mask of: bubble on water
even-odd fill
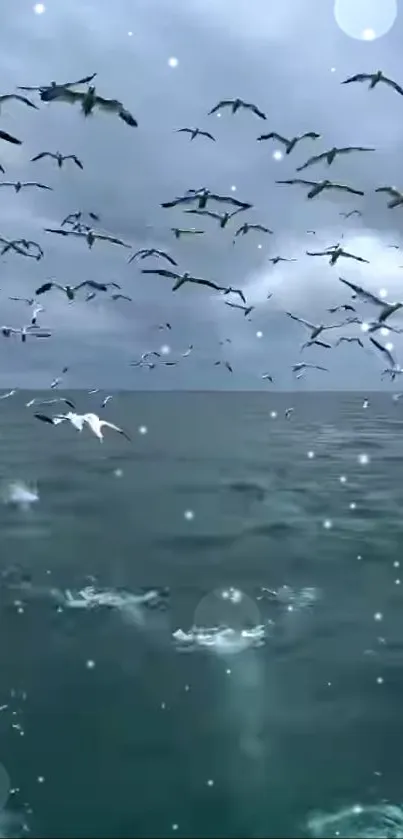
[[[380,612],[376,612],[374,615],[374,620],[377,621],[382,621],[383,619],[383,614]]]
[[[196,607],[194,614],[193,625],[199,628],[222,629],[227,628],[231,630],[243,639],[240,648],[244,649],[246,646],[253,645],[254,641],[252,638],[241,636],[244,631],[252,629],[262,624],[260,611],[255,600],[237,587],[227,586],[229,587],[216,589],[203,597]]]
[[[87,659],[86,664],[87,669],[94,669],[95,667],[95,661],[93,660],[88,660]]]
[[[356,506],[356,502],[351,502],[349,505],[349,509],[354,510],[355,510],[357,505]]]
[[[206,785],[210,787],[214,786],[214,780],[212,779],[208,779],[206,783],[208,784]]]
[[[376,680],[377,684],[383,684],[384,682],[384,678],[379,676]]]

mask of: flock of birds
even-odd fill
[[[26,95],[36,93],[42,103],[62,102],[79,106],[84,117],[94,114],[97,109],[117,115],[125,124],[133,128],[138,126],[137,121],[120,100],[101,97],[94,84],[95,73],[72,82],[55,83],[34,87],[18,87],[19,93],[0,96],[0,106],[4,101],[16,100],[32,110],[40,107]],[[248,318],[255,307],[249,304],[244,290],[215,282],[179,269],[177,260],[170,253],[157,247],[149,247],[130,253],[128,263],[152,260],[153,267],[141,268],[141,274],[158,276],[171,281],[173,293],[186,285],[204,287],[226,298],[224,302],[227,306],[241,311]],[[100,294],[108,295],[113,300],[131,301],[131,297],[123,292],[119,283],[85,280],[74,285],[65,285],[52,281],[46,281],[36,288],[31,298],[11,297],[15,301],[25,301],[32,309],[30,324],[18,328],[7,326],[0,327],[3,338],[18,335],[23,343],[29,338],[50,338],[53,332],[38,325],[38,317],[44,309],[38,302],[42,296],[55,291],[63,293],[70,304],[84,292],[87,303]],[[228,195],[220,195],[205,187],[188,191],[160,204],[167,211],[178,209],[202,222],[212,218],[220,229],[231,227],[232,220],[252,209],[252,204]],[[384,358],[387,365],[382,373],[393,381],[403,370],[396,360],[391,349],[380,342],[376,336],[380,329],[403,332],[400,328],[390,325],[389,318],[403,306],[403,302],[388,301],[382,294],[376,295],[359,285],[340,277],[340,289],[348,290],[352,300],[364,301],[376,307],[377,317],[365,325],[370,343]],[[82,239],[90,249],[99,241],[132,251],[131,245],[119,238],[95,227],[100,221],[99,213],[78,211],[69,214],[57,227],[45,228],[44,232],[58,237]],[[334,323],[312,323],[291,312],[285,314],[308,330],[308,338],[300,349],[316,346],[329,350],[333,345],[324,340],[324,333],[355,324],[364,325],[364,321],[352,303],[345,302],[328,310],[332,315],[338,312],[351,313],[345,320]],[[78,414],[70,400],[63,400],[70,409],[67,413],[52,415],[34,413],[37,419],[52,425],[69,422],[79,431],[88,426],[99,439],[103,440],[103,428],[108,427],[127,437],[122,429],[92,413]],[[307,199],[312,200],[323,192],[334,191],[356,197],[364,196],[363,190],[327,178],[315,181],[297,177],[275,182],[287,186],[302,186],[307,189]],[[327,149],[311,156],[295,170],[298,174],[319,164],[333,165],[339,156],[354,154],[372,154],[376,149],[361,145]],[[44,256],[42,245],[35,241],[24,239],[10,240],[0,237],[0,255],[12,252],[26,258],[41,260]],[[283,146],[285,155],[290,156],[300,143],[317,143],[322,136],[315,132],[308,132],[289,138],[272,131],[256,137],[259,142],[273,141]],[[234,115],[242,109],[263,122],[267,115],[254,104],[237,98],[219,101],[209,112],[210,116],[227,110]],[[342,259],[364,263],[369,262],[360,255],[348,252],[339,242],[322,250],[305,251],[309,257],[325,257],[333,267]],[[382,83],[403,97],[403,88],[380,71],[371,74],[361,73],[344,80],[342,84],[369,82],[369,90]],[[31,158],[32,163],[49,159],[60,168],[69,163],[83,171],[83,162],[75,155],[45,150]],[[254,231],[271,236],[274,231],[261,224],[245,221],[233,232],[233,242]],[[158,363],[173,366],[179,361],[163,361],[158,351],[145,353],[131,365],[154,369]],[[176,130],[193,141],[199,139],[217,142],[212,132],[198,127],[183,127]],[[18,192],[28,189],[51,190],[50,186],[39,181],[20,182],[2,181],[0,187],[8,187]],[[390,209],[403,205],[403,194],[393,186],[381,186],[374,191],[388,195]],[[206,230],[183,225],[170,227],[175,240],[203,235]],[[293,365],[292,370],[297,379],[310,368],[326,371],[326,366],[301,360]],[[338,338],[335,345],[347,342],[365,346],[363,338],[345,335]],[[5,131],[0,131],[0,140],[17,145],[23,142]],[[281,262],[296,262],[295,258],[277,255],[269,258],[273,266]],[[345,219],[363,214],[355,208],[339,214]],[[225,366],[230,373],[234,370],[229,362],[219,360],[214,363]],[[274,377],[265,372],[261,377],[272,382]],[[165,323],[158,328],[171,330],[171,324]],[[191,345],[182,356],[186,357],[193,350]],[[220,344],[232,343],[228,338]],[[13,395],[14,390],[0,398]]]

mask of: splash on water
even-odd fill
[[[308,834],[313,837],[322,837],[326,839],[334,837],[341,839],[403,839],[403,810],[401,806],[382,804],[370,806],[363,806],[356,804],[332,814],[318,812],[311,815],[307,823]]]
[[[4,485],[2,489],[2,497],[4,504],[13,505],[25,511],[30,509],[32,504],[39,501],[39,495],[37,487],[24,482],[22,481],[16,480]]]
[[[205,627],[192,626],[187,632],[179,628],[172,633],[172,637],[176,646],[179,651],[193,651],[197,649],[208,649],[219,655],[229,655],[241,652],[251,647],[263,646],[266,635],[266,625],[260,624],[248,629],[236,630],[227,626]]]

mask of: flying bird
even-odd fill
[[[296,171],[299,172],[313,165],[318,162],[325,161],[330,166],[338,155],[348,154],[352,152],[362,152],[375,151],[375,148],[363,147],[344,147],[340,148],[334,147],[333,148],[320,154],[311,157],[301,166],[297,167]]]
[[[376,331],[381,327],[390,316],[403,307],[403,302],[389,302],[375,294],[348,280],[339,277],[340,282],[341,282],[349,288],[361,299],[372,303],[380,308],[381,310],[376,322],[379,326],[372,325],[368,330],[369,332]]]
[[[82,211],[76,211],[78,212],[71,213],[65,217],[61,223],[61,227],[67,224],[71,225],[75,228],[80,223],[82,216],[86,214]],[[92,221],[100,222],[100,216],[92,212],[88,212],[87,214]]]
[[[294,258],[286,258],[279,256],[274,256],[276,257],[269,258],[269,260],[273,265],[277,265],[280,262],[293,262],[298,261]]]
[[[97,73],[94,73],[90,75],[82,78],[73,82],[61,83],[56,83],[55,81],[51,81],[49,85],[33,86],[20,86],[16,89],[26,91],[37,91],[41,93],[49,91],[63,89],[77,86],[83,84],[89,84],[96,77]]]
[[[348,304],[342,304],[337,306],[329,308],[327,311],[332,314],[336,313],[339,311],[344,311],[348,312],[349,311],[354,312],[356,311],[354,307],[352,305]]]
[[[52,333],[50,331],[42,329],[33,324],[32,325],[15,328],[14,327],[4,326],[0,327],[0,330],[3,336],[4,337],[8,338],[12,335],[20,335],[23,343],[26,343],[27,335],[31,335],[37,338],[48,338],[52,336]]]
[[[89,280],[80,283],[75,286],[68,285],[64,286],[52,281],[48,281],[38,288],[34,293],[38,296],[50,291],[53,287],[65,293],[70,302],[75,299],[75,295],[78,290],[85,287],[89,287],[97,291],[107,292],[109,287],[121,288],[118,284],[113,282],[105,283],[100,283]]]
[[[71,160],[81,169],[83,169],[83,165],[77,156],[73,154],[69,155],[63,155],[59,152],[54,153],[50,152],[42,152],[31,158],[31,162],[37,161],[46,157],[49,157],[56,160],[58,167],[61,168],[64,162],[64,161]]]
[[[0,95],[0,108],[3,103],[10,100],[15,100],[21,102],[27,106],[38,110],[38,106],[33,103],[27,98],[23,96],[16,94],[6,94],[4,95]]]
[[[8,133],[4,131],[0,131],[0,139],[15,145],[21,145],[23,142]]]
[[[321,324],[314,324],[289,312],[286,312],[287,316],[296,321],[300,323],[309,329],[311,333],[309,341],[315,341],[323,331],[336,328],[340,328],[344,326],[351,321],[347,321],[340,323],[327,325]]]
[[[190,214],[195,214],[201,216],[207,216],[216,219],[219,223],[220,228],[225,228],[231,218],[239,213],[243,211],[243,208],[239,208],[232,212],[219,213],[207,210],[208,209],[189,209],[184,211],[185,213]]]
[[[223,293],[225,297],[226,296],[230,294],[238,295],[244,304],[246,304],[246,299],[244,294],[242,290],[240,289],[234,288],[231,286],[229,287],[224,289]]]
[[[33,241],[24,239],[7,240],[0,236],[0,242],[2,246],[1,255],[2,256],[10,250],[12,250],[21,255],[38,260],[42,258],[44,254],[42,249],[39,244]],[[36,254],[30,253],[30,249],[34,247],[36,248]]]
[[[389,375],[393,382],[398,374],[403,374],[403,368],[398,365],[391,351],[381,344],[374,338],[370,337],[371,343],[384,355],[390,365],[383,371],[382,376]]]
[[[53,188],[43,184],[36,182],[23,182],[18,181],[14,182],[0,182],[0,187],[7,186],[14,188],[17,194],[22,188],[34,187],[45,190],[52,190]]]
[[[260,118],[266,121],[266,115],[260,110],[254,104],[245,102],[240,99],[234,99],[230,100],[222,100],[215,106],[209,111],[209,116],[225,108],[230,108],[234,115],[238,110],[242,109],[250,111]]]
[[[61,397],[51,399],[43,400],[39,398],[34,398],[30,400],[26,403],[26,407],[32,407],[32,405],[37,404],[40,406],[45,405],[57,404],[61,402],[67,405],[73,411],[77,410],[75,404],[70,400],[66,398],[62,397]]]
[[[359,262],[369,264],[369,260],[367,260],[359,256],[350,253],[346,251],[338,244],[337,244],[321,252],[310,252],[306,251],[306,254],[310,256],[330,256],[329,263],[332,266],[334,266],[340,257],[349,258]]]
[[[267,380],[271,382],[272,383],[274,383],[274,379],[273,378],[270,374],[266,373],[264,375],[263,373],[261,377],[263,380]]]
[[[199,235],[204,234],[204,230],[199,230],[195,228],[184,229],[180,228],[171,228],[171,230],[174,234],[175,238],[178,239],[183,235]]]
[[[259,141],[263,141],[272,139],[276,140],[285,146],[285,152],[288,156],[292,152],[296,145],[303,139],[308,138],[313,140],[320,139],[321,135],[315,132],[307,132],[289,139],[275,132],[271,132],[271,133],[259,136],[257,139]]]
[[[394,89],[398,93],[403,96],[403,88],[393,80],[385,76],[381,70],[379,70],[372,74],[364,73],[360,73],[348,78],[341,83],[346,84],[369,81],[370,82],[369,87],[370,90],[376,87],[381,82]]]
[[[177,133],[188,133],[190,136],[190,141],[194,140],[198,136],[203,136],[208,138],[215,142],[215,137],[209,132],[202,130],[198,128],[181,128],[177,129]]]
[[[175,198],[173,201],[161,203],[161,208],[172,208],[184,204],[190,204],[196,201],[198,202],[198,209],[205,209],[209,200],[213,200],[219,203],[226,203],[245,210],[252,208],[252,204],[239,201],[231,196],[221,196],[211,192],[207,189],[204,188],[199,190],[190,190],[183,196]]]
[[[96,107],[105,111],[116,114],[127,124],[132,127],[137,127],[138,123],[129,111],[123,105],[119,100],[113,99],[109,99],[99,96],[94,85],[90,85],[86,91],[77,91],[65,86],[61,88],[53,88],[42,93],[41,98],[45,101],[51,101],[58,100],[72,104],[79,103],[81,107],[82,112],[86,117],[92,114]]]
[[[360,347],[364,348],[364,344],[362,340],[358,337],[354,336],[350,337],[351,336],[343,336],[339,338],[338,339],[335,346],[339,346],[342,343],[357,343]]]
[[[50,417],[43,414],[35,413],[34,416],[41,421],[53,425],[57,425],[65,421],[69,421],[77,430],[82,431],[85,423],[101,442],[103,441],[103,428],[109,428],[117,432],[123,436],[128,440],[131,438],[119,427],[111,423],[100,419],[95,413],[78,414],[74,412],[68,412],[67,414]]]
[[[141,260],[154,256],[167,260],[171,264],[175,266],[177,265],[176,261],[169,254],[164,251],[153,248],[148,249],[143,249],[139,250],[135,253],[129,258],[128,263],[133,262],[137,257]]]
[[[44,228],[45,232],[48,232],[66,237],[67,236],[75,236],[86,240],[89,248],[92,248],[96,240],[107,241],[130,249],[131,246],[119,239],[108,234],[99,233],[91,229],[81,230],[66,230],[62,228],[58,229],[50,228]]]
[[[245,223],[234,233],[235,237],[247,234],[250,230],[254,230],[265,233],[269,234],[273,234],[272,230],[260,224]]]
[[[300,362],[293,365],[292,370],[295,373],[302,373],[306,369],[315,369],[328,372],[328,368],[318,365],[312,363],[304,362]]]
[[[326,179],[318,182],[299,179],[290,179],[288,180],[278,180],[274,182],[278,184],[294,185],[298,184],[310,187],[307,197],[308,199],[312,199],[318,195],[323,191],[332,189],[346,192],[357,195],[363,196],[364,192],[360,191],[348,186],[332,182]]]
[[[315,339],[309,339],[309,340],[302,344],[300,348],[301,352],[305,349],[315,345],[319,346],[323,348],[331,349],[332,345],[323,341]]]
[[[340,212],[340,216],[346,219],[347,219],[355,215],[359,216],[360,217],[362,216],[362,212],[357,209],[347,212]]]
[[[375,190],[376,193],[385,193],[391,196],[392,200],[387,203],[387,208],[394,208],[398,206],[403,205],[403,193],[398,190],[392,186],[386,186],[384,187],[380,187]]]
[[[193,277],[186,272],[182,276],[176,273],[165,269],[142,269],[142,274],[153,274],[170,278],[176,281],[171,291],[176,291],[182,286],[187,283],[201,285],[208,287],[221,292],[226,290],[225,287],[219,285],[211,281]]]
[[[227,370],[231,373],[233,372],[233,368],[232,367],[229,363],[228,361],[223,361],[219,360],[215,362],[214,361],[214,366],[221,366],[219,365],[225,366]]]
[[[129,302],[133,302],[133,299],[130,297],[126,295],[120,293],[116,293],[111,295],[111,299],[112,301],[116,301],[120,299],[123,300],[125,300]]]
[[[243,311],[245,317],[249,315],[253,310],[256,307],[252,306],[247,306],[239,304],[237,304],[225,301],[225,305],[229,307]]]

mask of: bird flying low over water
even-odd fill
[[[384,325],[386,320],[394,313],[403,307],[403,302],[396,302],[392,303],[369,291],[354,283],[343,278],[339,277],[339,281],[341,282],[354,292],[359,298],[380,307],[381,311],[375,323],[371,325],[367,331],[371,332],[375,331]]]
[[[52,101],[56,100],[65,102],[71,104],[80,103],[84,116],[88,116],[93,113],[95,108],[116,114],[127,124],[132,127],[137,127],[138,123],[132,115],[123,105],[119,100],[113,99],[109,99],[102,97],[97,94],[95,86],[90,85],[86,91],[75,91],[71,87],[53,88],[41,94],[41,98],[45,101]]]
[[[242,109],[250,111],[260,118],[266,121],[266,115],[260,110],[252,103],[248,103],[240,99],[231,99],[229,100],[222,100],[208,112],[210,116],[211,115],[218,112],[224,108],[230,108],[234,115],[238,110]]]
[[[330,166],[338,155],[348,154],[352,152],[372,152],[376,149],[367,147],[344,147],[340,148],[334,147],[333,148],[310,158],[301,166],[297,167],[296,171],[299,172],[319,162],[324,161]]]
[[[169,254],[164,251],[159,250],[154,248],[146,249],[147,248],[139,250],[135,253],[129,258],[128,263],[132,262],[137,258],[143,260],[146,258],[155,256],[167,260],[171,264],[175,266],[177,265],[176,261]]]
[[[187,283],[205,286],[221,292],[226,290],[226,287],[221,286],[211,281],[199,278],[195,278],[186,272],[181,275],[165,269],[142,269],[142,274],[153,274],[170,278],[176,280],[175,284],[172,288],[172,291],[176,291],[182,286]]]
[[[285,152],[288,156],[300,141],[304,139],[311,139],[313,140],[320,139],[321,135],[315,132],[307,132],[289,139],[275,132],[271,132],[271,133],[259,136],[257,139],[259,141],[263,141],[272,139],[276,140],[285,146]]]
[[[398,206],[403,205],[403,193],[398,190],[393,186],[383,186],[385,187],[380,187],[375,190],[376,193],[385,193],[391,196],[392,200],[387,203],[387,207],[392,209]]]
[[[323,190],[328,190],[333,189],[346,192],[357,195],[363,196],[364,192],[360,191],[348,186],[332,182],[326,179],[318,182],[299,179],[289,179],[287,180],[278,180],[274,183],[280,184],[293,185],[298,184],[311,187],[311,188],[307,195],[308,200],[318,196]]]
[[[99,418],[95,413],[78,414],[73,411],[71,411],[66,414],[57,415],[52,417],[43,414],[35,413],[34,416],[41,421],[53,425],[57,425],[65,421],[69,421],[77,430],[81,431],[86,424],[97,438],[102,442],[103,438],[102,428],[109,428],[117,432],[130,441],[130,438],[124,430],[114,424]]]
[[[77,410],[75,404],[70,400],[66,398],[62,397],[44,400],[35,397],[26,403],[26,407],[30,407],[35,404],[42,405],[47,405],[54,404],[62,402],[72,409],[73,411]]]
[[[389,375],[392,381],[394,381],[397,375],[403,374],[403,368],[398,365],[391,351],[381,344],[374,338],[370,337],[371,342],[386,358],[390,366],[383,371],[382,376]]]
[[[38,296],[49,291],[53,288],[56,288],[65,293],[70,301],[74,301],[76,292],[81,288],[88,287],[98,291],[107,292],[109,287],[113,287],[119,289],[120,287],[117,283],[113,282],[105,283],[100,283],[89,280],[80,283],[75,286],[68,285],[64,286],[52,281],[48,281],[38,288],[34,293]]]
[[[198,128],[181,128],[177,129],[177,133],[188,133],[190,136],[190,141],[194,140],[198,136],[203,136],[215,142],[215,137],[209,132],[202,130]]]
[[[68,230],[62,229],[44,228],[45,232],[48,232],[66,237],[67,236],[75,236],[86,240],[89,248],[92,248],[96,240],[107,241],[129,249],[131,246],[119,239],[108,234],[99,233],[89,228],[85,230]]]
[[[97,73],[94,73],[73,82],[61,83],[56,83],[55,81],[51,81],[49,85],[35,86],[21,86],[17,87],[18,90],[29,91],[36,91],[42,93],[51,90],[56,90],[68,88],[83,84],[89,84],[96,77]]]
[[[369,81],[369,89],[372,89],[381,82],[394,89],[398,93],[403,96],[403,88],[393,80],[385,76],[381,70],[379,70],[372,74],[364,73],[360,73],[348,78],[341,83],[346,84]]]
[[[230,219],[239,213],[243,211],[244,208],[239,208],[232,212],[218,213],[204,209],[189,209],[184,211],[185,213],[190,214],[195,214],[201,216],[210,217],[216,219],[219,223],[220,228],[225,228]]]
[[[339,244],[330,247],[320,252],[310,252],[306,251],[306,254],[310,256],[329,256],[329,265],[334,266],[340,257],[349,258],[359,262],[369,264],[369,260],[367,260],[359,256],[350,253],[344,250]]]
[[[9,133],[4,131],[0,131],[0,139],[15,145],[21,145],[22,141],[9,134]]]
[[[73,154],[69,155],[63,155],[59,152],[54,153],[50,152],[42,152],[31,158],[31,163],[47,157],[54,159],[57,163],[59,168],[61,168],[64,162],[64,161],[71,160],[81,169],[83,169],[83,165],[76,155]]]
[[[23,188],[35,187],[39,189],[51,191],[53,188],[49,186],[36,182],[23,182],[18,181],[14,182],[0,182],[0,187],[8,186],[14,188],[17,194]]]
[[[273,234],[272,230],[260,224],[245,223],[234,233],[235,237],[242,235],[246,235],[250,230],[254,230],[265,233],[269,234]]]

